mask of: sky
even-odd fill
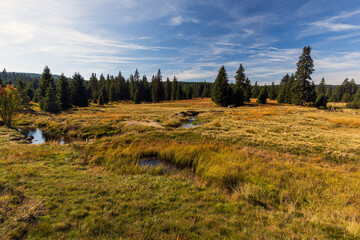
[[[360,2],[356,0],[349,1],[319,0],[232,0],[60,0],[0,0],[0,70],[6,67],[7,71],[41,73],[46,64],[54,74],[64,73],[68,77],[79,71],[87,80],[91,73],[117,75],[120,70],[126,78],[138,68],[141,75],[152,77],[160,67],[163,76],[172,79],[174,75],[181,81],[202,81],[213,82],[221,66],[225,65],[230,81],[233,80],[240,63],[244,66],[246,74],[253,83],[269,84],[273,81],[277,84],[286,73],[290,74],[296,72],[296,63],[305,45],[310,45],[312,49],[311,55],[314,61],[315,71],[311,77],[317,85],[323,76],[328,84],[339,84],[347,77],[360,83]]]

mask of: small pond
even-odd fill
[[[200,125],[197,121],[194,120],[197,118],[193,117],[191,118],[189,118],[187,122],[181,124],[183,125],[180,125],[184,128],[192,128],[196,127]]]
[[[152,159],[146,159],[142,160],[139,162],[139,166],[147,167],[149,171],[150,168],[155,168],[159,166],[163,166],[163,171],[165,174],[173,172],[171,173],[173,173],[177,171],[176,167],[174,165],[163,162],[159,159],[156,158]]]
[[[30,128],[28,129],[19,129],[17,130],[25,135],[25,140],[29,141],[29,143],[34,144],[42,144],[47,142],[48,141],[53,140],[58,141],[58,145],[63,145],[69,142],[71,141],[69,141],[64,139],[64,137],[59,136],[59,135],[47,133],[38,128],[33,128],[35,129]]]

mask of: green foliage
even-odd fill
[[[50,70],[47,65],[45,67],[41,76],[41,80],[37,94],[37,100],[39,101],[41,110],[45,111],[45,104],[46,104],[44,99],[46,96],[47,92],[49,88],[53,88],[54,84],[54,80],[51,73],[50,74]]]
[[[315,107],[320,108],[322,107],[325,108],[327,107],[327,97],[326,95],[322,93],[323,94],[318,95],[318,96],[314,104]]]
[[[299,61],[297,63],[297,70],[295,74],[295,81],[293,85],[293,90],[292,103],[296,105],[302,105],[306,102],[313,100],[309,98],[312,98],[311,94],[312,90],[310,86],[311,74],[312,74],[314,70],[314,66],[313,61],[310,55],[311,50],[310,46],[305,46],[303,49],[302,55],[299,57]]]
[[[246,77],[244,91],[244,101],[246,102],[250,102],[250,100],[252,93],[252,89],[251,82],[248,77]]]
[[[98,100],[98,104],[101,105],[107,104],[109,102],[108,93],[105,86],[103,86],[100,90]]]
[[[62,111],[63,110],[67,110],[71,108],[72,107],[71,103],[70,86],[68,79],[62,74],[59,78],[58,82],[57,83],[57,96],[60,102]]]
[[[141,102],[141,97],[139,89],[138,88],[135,90],[134,97],[134,103],[136,104],[140,104]]]
[[[275,100],[277,96],[276,88],[274,82],[272,82],[270,89],[268,93],[268,97],[272,100]]]
[[[61,110],[61,105],[57,96],[56,91],[55,85],[51,86],[50,85],[46,92],[46,97],[41,100],[43,103],[43,110],[46,112],[55,113],[59,113]]]
[[[360,102],[351,102],[346,104],[346,108],[353,109],[360,109]]]
[[[159,102],[163,100],[164,96],[164,87],[162,82],[162,78],[160,69],[159,69],[157,74],[156,77],[153,77],[152,82],[152,101],[155,102]]]
[[[244,94],[245,96],[244,92],[243,87],[236,85],[234,89],[234,91],[232,95],[232,100],[235,107],[244,105]]]
[[[321,80],[321,81],[317,89],[317,95],[321,96],[319,95],[324,94],[325,96],[326,92],[326,87],[324,76]]]
[[[261,90],[257,99],[257,103],[264,104],[266,104],[267,95],[266,91],[266,87],[262,87],[264,88],[261,88]]]
[[[164,99],[167,101],[171,100],[171,94],[172,88],[171,83],[168,77],[165,84],[165,95]]]
[[[72,89],[71,96],[72,104],[75,106],[82,107],[86,107],[88,106],[88,102],[87,93],[84,83],[84,79],[83,78],[79,73],[75,73],[72,79],[71,84],[71,91]]]
[[[260,88],[258,85],[257,80],[254,85],[253,87],[252,85],[252,96],[253,98],[257,98],[259,94],[261,89]]]
[[[15,87],[9,85],[5,87],[0,86],[0,116],[5,124],[9,127],[13,124],[12,123],[13,117],[17,114],[20,109],[21,103],[21,98],[19,93]]]
[[[116,91],[115,87],[114,82],[111,82],[109,89],[109,95],[108,93],[109,98],[109,102],[113,102],[116,101]]]
[[[178,82],[176,77],[174,76],[172,84],[171,93],[171,100],[175,101],[176,99],[177,101],[176,97],[178,86]]]
[[[212,89],[211,97],[213,102],[218,105],[224,107],[230,105],[232,101],[231,100],[231,93],[232,91],[228,83],[228,79],[226,71],[224,66],[222,66],[219,71],[216,79]]]
[[[352,101],[353,99],[351,95],[352,94],[347,93],[343,94],[343,95],[341,99],[341,102],[343,102],[347,103]]]

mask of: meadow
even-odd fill
[[[239,108],[223,108],[215,106],[209,98],[136,105],[127,101],[101,106],[93,104],[86,108],[77,108],[55,115],[44,113],[34,104],[35,111],[18,115],[14,126],[21,128],[36,128],[72,139],[71,143],[59,146],[55,139],[40,145],[32,145],[20,140],[21,134],[14,129],[0,127],[0,238],[9,239],[169,239],[360,239],[360,170],[360,110],[348,109],[339,102],[327,110],[282,104],[271,101],[264,105],[255,103],[255,99]],[[158,159],[163,163],[153,167],[143,166],[142,161]],[[192,116],[199,125],[193,128],[181,127]]]

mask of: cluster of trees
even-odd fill
[[[246,77],[242,64],[241,63],[238,70],[237,70],[235,78],[236,80],[235,84],[228,84],[228,78],[227,73],[224,66],[221,67],[218,74],[213,86],[211,93],[211,97],[214,103],[220,106],[227,106],[229,105],[240,106],[244,104],[244,102],[249,102],[252,95],[252,90],[251,83],[248,77]]]
[[[216,78],[212,92],[212,99],[218,106],[227,106],[229,105],[240,106],[244,104],[244,102],[249,101],[250,97],[257,98],[257,102],[262,104],[266,103],[266,99],[269,98],[273,100],[277,99],[279,103],[285,103],[299,105],[309,104],[318,107],[326,107],[328,97],[326,95],[322,90],[325,85],[324,79],[323,79],[317,91],[315,84],[310,77],[314,70],[314,65],[310,54],[311,50],[310,46],[305,46],[297,64],[297,70],[295,74],[290,75],[286,74],[281,81],[279,86],[275,86],[274,82],[269,86],[258,86],[256,82],[252,87],[249,79],[245,77],[243,65],[241,63],[240,66],[235,77],[237,83],[233,84],[228,84],[227,74],[223,65],[220,69],[217,78]]]
[[[164,82],[162,78],[161,70],[159,69],[156,75],[152,76],[150,83],[145,75],[141,77],[137,69],[136,69],[135,73],[130,75],[130,79],[125,80],[120,71],[117,77],[107,75],[106,80],[102,73],[99,78],[94,73],[90,78],[89,83],[87,88],[87,92],[93,102],[98,103],[101,105],[120,100],[130,100],[137,104],[144,102],[152,102],[171,101],[186,99],[191,99],[197,97],[210,97],[210,84],[206,83],[193,83],[183,84],[174,77],[172,81],[168,78]]]
[[[168,78],[163,82],[160,68],[156,74],[149,83],[145,74],[141,79],[137,69],[127,80],[121,75],[121,71],[117,77],[107,75],[106,79],[102,73],[98,79],[94,72],[87,82],[79,73],[75,73],[72,78],[67,78],[63,74],[59,76],[51,74],[50,69],[46,66],[41,75],[22,73],[7,73],[5,69],[0,75],[0,85],[15,85],[20,97],[22,108],[29,109],[30,105],[30,101],[38,102],[42,111],[54,113],[69,109],[73,106],[82,107],[86,107],[92,101],[101,105],[116,101],[125,100],[130,100],[137,104],[143,102],[158,102],[163,101],[189,99],[200,97],[210,97],[211,84],[206,82],[188,83],[180,83],[175,76],[172,81]]]

